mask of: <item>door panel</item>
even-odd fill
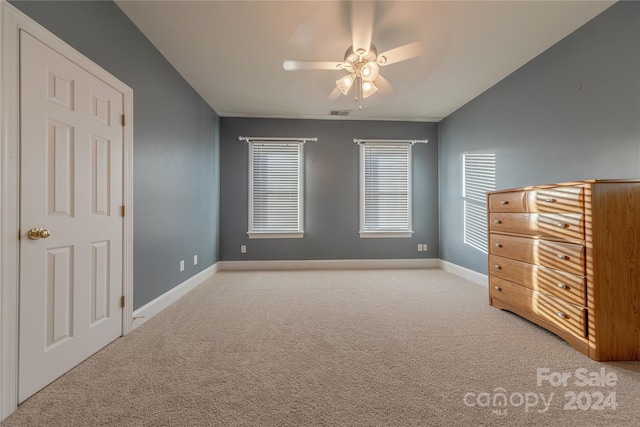
[[[120,119],[123,109],[123,94],[119,92],[25,32],[21,32],[21,73],[20,96],[21,102],[20,249],[19,401],[24,400],[122,334],[122,310],[119,305],[122,292],[122,244],[123,222],[119,208],[123,203],[123,129]],[[29,229],[47,229],[51,235],[32,233],[33,239],[28,236]]]
[[[47,336],[45,349],[49,349],[73,337],[73,258],[73,246],[68,246],[48,250],[45,269],[46,273],[45,286],[46,303],[44,320],[47,331]]]

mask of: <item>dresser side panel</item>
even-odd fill
[[[591,342],[590,356],[597,360],[640,360],[640,183],[634,182],[625,183],[593,183],[591,204],[592,212],[592,236],[591,259],[592,271],[588,279],[589,338]]]

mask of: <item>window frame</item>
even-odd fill
[[[263,141],[259,140],[252,141],[248,141],[248,154],[249,158],[248,179],[248,230],[247,234],[250,239],[295,239],[304,237],[304,141],[290,141],[284,140],[280,141],[274,140]],[[298,207],[298,230],[294,231],[285,230],[275,231],[262,231],[254,229],[254,205],[253,201],[254,195],[254,145],[284,145],[289,146],[296,145],[298,149],[298,175],[297,179],[298,189],[298,195],[297,199]]]
[[[413,172],[412,149],[413,144],[410,142],[360,142],[359,144],[359,208],[360,212],[359,231],[360,238],[409,238],[414,235],[412,219],[413,197]],[[396,147],[400,145],[407,147],[407,201],[408,223],[407,230],[365,230],[366,220],[366,156],[365,154],[366,146],[377,146]]]

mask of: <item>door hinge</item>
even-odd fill
[[[125,216],[125,207],[126,206],[122,205],[120,210],[122,218],[123,217]]]
[[[121,122],[122,126],[125,126],[126,122],[125,115],[123,115],[125,114],[121,115]]]
[[[120,303],[121,308],[124,308],[125,306],[125,296],[121,296]]]

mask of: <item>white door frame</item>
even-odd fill
[[[124,100],[123,110],[126,118],[123,139],[124,146],[123,197],[126,210],[123,227],[123,294],[125,298],[125,306],[123,310],[123,336],[131,331],[133,318],[132,304],[133,300],[133,90],[4,0],[0,0],[0,147],[0,377],[0,421],[17,409],[18,396],[19,264],[19,205],[20,185],[19,174],[20,158],[19,77],[19,31],[24,30],[73,62],[123,94]]]

